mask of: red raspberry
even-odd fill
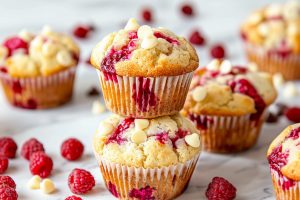
[[[61,148],[61,155],[66,159],[71,161],[79,159],[82,155],[84,150],[84,146],[83,145],[78,139],[74,138],[69,138],[62,143]]]
[[[300,121],[300,107],[289,107],[291,108],[287,108],[284,113],[288,120],[289,120],[295,123],[299,123]]]
[[[30,162],[29,166],[30,170],[33,175],[38,175],[42,178],[44,178],[48,177],[51,173],[53,166],[53,162],[51,158],[46,154],[44,152],[40,151],[41,152],[36,152],[32,154],[30,158]]]
[[[3,137],[1,138],[0,139],[0,156],[3,156],[9,158],[15,158],[16,153],[17,149],[17,145],[13,139],[9,137]]]
[[[11,188],[16,189],[16,185],[13,179],[9,176],[4,175],[0,175],[0,186],[3,185],[4,185]]]
[[[95,180],[91,173],[83,169],[81,169],[75,168],[71,173],[68,178],[68,184],[71,191],[75,194],[84,194],[91,190],[95,185]]]
[[[224,48],[221,44],[217,44],[213,46],[212,46],[210,51],[212,58],[218,59],[222,59],[224,58],[226,53],[225,54],[225,50]]]
[[[189,16],[193,16],[194,14],[192,6],[188,4],[183,4],[181,7],[181,11],[184,15]]]
[[[205,44],[205,39],[202,34],[198,31],[197,30],[193,32],[192,32],[190,36],[189,35],[189,40],[192,44],[201,46]]]
[[[208,199],[209,200],[233,200],[236,196],[236,188],[229,182],[225,179],[221,177],[215,177],[211,180],[213,181],[208,185],[208,187],[206,191],[206,196]]]
[[[9,163],[9,161],[7,157],[0,157],[0,174],[2,174],[7,170]]]
[[[28,52],[28,43],[19,37],[13,37],[9,38],[5,41],[3,45],[6,47],[7,47],[9,54],[8,52],[8,56],[10,56],[14,53],[13,52],[19,49],[24,49],[27,54]]]
[[[0,200],[16,200],[18,199],[18,195],[14,188],[8,187],[4,187],[0,188]]]
[[[68,197],[64,200],[82,200],[82,198],[74,195]]]
[[[73,32],[74,36],[75,36],[82,39],[87,38],[89,36],[90,32],[94,30],[94,27],[93,26],[85,25],[78,25],[74,28]]]
[[[147,22],[152,22],[152,13],[151,9],[147,8],[144,8],[141,13],[142,19]]]
[[[40,151],[45,152],[44,148],[42,143],[40,142],[35,138],[32,138],[28,140],[23,144],[21,151],[21,155],[26,159],[29,160],[31,155],[36,152]]]

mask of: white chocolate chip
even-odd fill
[[[13,52],[13,55],[25,55],[27,52],[25,49],[21,48],[17,49]]]
[[[18,35],[20,36],[18,37],[20,37],[27,42],[31,41],[34,37],[34,35],[26,30],[24,29],[25,30],[21,30]]]
[[[51,27],[49,25],[45,25],[42,29],[42,32],[41,33],[46,36],[51,35],[52,31],[53,32]]]
[[[294,36],[300,33],[300,27],[295,23],[289,23],[288,26],[287,30],[287,34],[290,36]]]
[[[41,182],[40,187],[41,191],[46,194],[49,194],[55,191],[55,189],[56,189],[54,184],[51,179],[47,179],[49,178],[45,179]]]
[[[265,13],[268,18],[281,16],[283,11],[282,8],[283,7],[279,4],[273,3],[275,4],[272,4],[268,6],[267,5],[266,12],[267,13]]]
[[[248,69],[253,72],[257,72],[258,71],[258,67],[256,63],[250,62],[248,65]]]
[[[273,83],[276,89],[278,90],[280,90],[278,89],[282,87],[284,83],[284,79],[282,74],[280,73],[275,73],[273,76]]]
[[[144,26],[139,27],[137,34],[138,34],[138,38],[142,39],[144,38],[153,36],[153,31],[151,27],[147,25],[142,25]]]
[[[259,34],[263,36],[264,37],[268,35],[270,31],[270,28],[268,24],[266,23],[262,23],[258,26],[258,30]]]
[[[283,15],[285,19],[290,21],[295,20],[299,17],[300,7],[300,2],[297,0],[291,0],[293,1],[289,1],[284,5],[283,10]]]
[[[31,45],[30,46],[34,48],[37,48],[42,46],[43,44],[43,38],[40,36],[35,37],[31,42]]]
[[[220,71],[222,74],[226,74],[231,72],[232,68],[231,62],[227,60],[225,60],[221,63],[220,67]]]
[[[7,56],[8,54],[8,49],[5,47],[0,45],[0,61],[4,60]]]
[[[142,48],[145,49],[150,49],[154,47],[158,44],[158,42],[157,38],[152,35],[153,36],[150,36],[143,38],[141,45]]]
[[[283,93],[286,98],[290,98],[298,96],[299,92],[298,94],[298,90],[296,86],[293,82],[288,82],[285,87],[284,89],[284,93]]]
[[[43,55],[51,57],[49,56],[52,56],[57,53],[58,47],[57,49],[57,45],[56,45],[51,42],[47,42],[45,43],[44,43],[42,47],[42,51]]]
[[[34,189],[39,189],[40,187],[41,180],[42,180],[40,176],[36,175],[34,176],[28,181],[27,186],[31,189],[36,190]]]
[[[248,21],[247,19],[248,23],[253,24],[251,25],[255,25],[261,22],[263,18],[263,16],[261,12],[256,12],[252,14],[251,14],[248,19]]]
[[[200,86],[196,87],[192,92],[192,97],[196,102],[200,102],[204,100],[207,95],[207,91],[204,87]]]
[[[137,144],[139,144],[145,141],[146,141],[147,137],[146,133],[144,131],[140,130],[135,130],[131,136],[132,143],[133,142]]]
[[[220,60],[216,59],[215,59],[211,61],[206,67],[208,70],[213,71],[219,70],[220,62]]]
[[[200,139],[198,134],[196,133],[192,133],[194,134],[186,135],[184,139],[185,139],[186,143],[192,147],[196,148],[200,147]]]
[[[98,131],[100,135],[104,135],[104,136],[108,135],[112,133],[114,129],[114,126],[110,123],[103,121],[102,121],[99,126]]]
[[[130,31],[134,30],[138,30],[140,26],[135,18],[130,18],[126,25],[124,29]]]
[[[66,50],[62,50],[60,51],[56,54],[56,58],[59,64],[61,64],[63,66],[70,66],[72,64],[73,60],[73,59],[70,53]]]
[[[150,124],[148,119],[135,119],[134,123],[135,121],[135,128],[139,130],[143,130],[147,128],[149,125]]]
[[[105,107],[100,101],[97,100],[93,102],[92,109],[92,113],[96,115],[100,114],[104,112],[105,112],[106,108]]]

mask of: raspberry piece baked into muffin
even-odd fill
[[[25,31],[21,31],[18,35],[7,38],[0,47],[0,80],[8,100],[12,105],[23,108],[30,109],[42,109],[54,107],[66,103],[71,99],[76,68],[79,57],[79,48],[75,42],[70,37],[63,34],[52,31],[50,27],[45,27],[40,33],[35,34]]]
[[[164,28],[152,28],[146,25],[140,26],[135,19],[130,19],[125,28],[117,32],[114,32],[105,37],[94,49],[91,56],[91,62],[95,68],[99,69],[99,76],[106,105],[111,111],[124,116],[130,116],[142,118],[152,118],[160,116],[174,114],[182,109],[194,70],[198,67],[198,58],[195,50],[189,42],[185,39],[176,35],[170,31]]]
[[[271,144],[269,148],[267,153],[267,157],[269,162],[272,179],[277,199],[292,200],[299,199],[300,195],[300,175],[299,160],[300,152],[299,148],[300,138],[300,124],[296,124],[287,127]]]
[[[202,136],[204,148],[207,151],[226,153],[236,152],[245,150],[253,146],[256,142],[262,125],[265,120],[265,112],[268,106],[273,103],[277,95],[272,83],[270,74],[252,71],[240,66],[234,66],[227,60],[222,61],[218,60],[214,60],[206,66],[196,71],[194,76],[192,82],[184,108],[182,112],[185,116],[189,117],[197,126]]]
[[[295,0],[293,1],[289,1],[283,4],[271,4],[251,14],[244,24],[242,25],[241,34],[244,41],[248,58],[252,62],[256,62],[262,71],[266,71],[274,74],[278,72],[282,73],[287,80],[300,79],[300,6],[300,2]]]
[[[184,191],[191,177],[197,162],[201,149],[201,144],[199,132],[192,122],[179,114],[166,116],[150,119],[140,119],[129,117],[122,117],[118,115],[113,115],[107,119],[101,122],[99,128],[94,137],[94,151],[107,187],[114,196],[121,199],[173,199]]]

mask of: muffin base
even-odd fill
[[[249,61],[256,63],[258,66],[259,70],[271,73],[271,74],[280,73],[283,75],[286,80],[296,80],[300,79],[300,55],[292,54],[288,55],[285,57],[280,56],[275,54],[271,54],[266,50],[262,48],[258,47],[256,47],[250,44],[246,44],[246,53]]]
[[[0,80],[2,84],[3,89],[7,99],[11,105],[21,108],[28,109],[44,109],[56,107],[63,104],[69,102],[72,96],[75,77],[76,67],[73,67],[66,70],[57,73],[47,77],[25,78],[14,78],[10,76],[6,73],[0,73]]]
[[[161,77],[131,77],[114,75],[113,80],[108,80],[106,75],[102,72],[98,70],[99,77],[106,106],[108,109],[117,114],[125,116],[129,116],[137,118],[153,118],[166,115],[171,115],[179,112],[183,107],[192,78],[193,72],[177,76]]]
[[[131,195],[133,190],[141,190],[144,188],[151,188],[152,192],[148,198],[159,199],[164,200],[173,199],[183,193],[187,186],[189,182],[197,163],[199,155],[195,156],[192,160],[182,163],[168,167],[157,168],[149,169],[123,166],[123,165],[113,163],[109,161],[102,159],[96,155],[104,181],[107,187],[114,196],[120,199],[132,200],[137,198]]]

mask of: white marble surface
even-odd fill
[[[187,35],[193,28],[198,27],[204,32],[208,39],[208,45],[204,48],[197,49],[203,66],[209,61],[208,46],[215,42],[224,42],[227,48],[228,57],[236,63],[246,64],[238,34],[239,24],[252,10],[272,1],[265,0],[241,1],[235,0],[211,1],[199,0],[191,1],[197,8],[197,17],[190,19],[186,19],[179,14],[178,7],[183,0],[122,1],[114,0],[54,0],[50,1],[44,0],[25,0],[21,1],[15,0],[6,1],[0,0],[0,40],[2,41],[7,35],[12,34],[23,28],[37,30],[45,24],[49,24],[59,30],[64,31],[70,31],[74,24],[81,22],[94,22],[99,29],[90,39],[80,42],[82,49],[82,59],[86,59],[95,43],[107,33],[120,28],[127,18],[138,15],[139,8],[147,4],[155,10],[155,26],[165,26],[182,35]],[[100,119],[104,116],[92,116],[90,110],[94,98],[88,98],[85,93],[93,85],[98,86],[97,76],[94,70],[81,62],[77,78],[74,99],[70,104],[60,108],[43,111],[29,111],[17,109],[8,105],[0,91],[0,135],[9,135],[15,138],[20,146],[22,142],[32,136],[37,137],[45,143],[46,150],[54,158],[55,168],[52,177],[58,187],[58,192],[53,195],[44,195],[37,191],[31,191],[26,188],[26,181],[31,177],[25,161],[19,155],[17,159],[11,161],[11,166],[7,173],[16,179],[18,192],[21,200],[50,199],[64,199],[70,192],[67,187],[66,177],[73,167],[81,167],[91,170],[97,179],[97,186],[91,194],[83,196],[84,199],[112,199],[112,197],[104,188],[97,165],[91,153],[91,137]],[[251,151],[235,155],[220,155],[204,153],[201,157],[198,167],[186,192],[180,199],[204,199],[204,190],[213,176],[222,176],[228,178],[238,189],[237,199],[243,200],[249,199],[253,200],[274,199],[265,153],[269,142],[289,123],[283,118],[280,123],[273,125],[265,125],[258,143]],[[71,135],[81,138],[84,142],[87,151],[83,159],[73,163],[65,162],[59,155],[59,146],[62,140]],[[299,98],[295,98],[290,103],[300,105]]]

